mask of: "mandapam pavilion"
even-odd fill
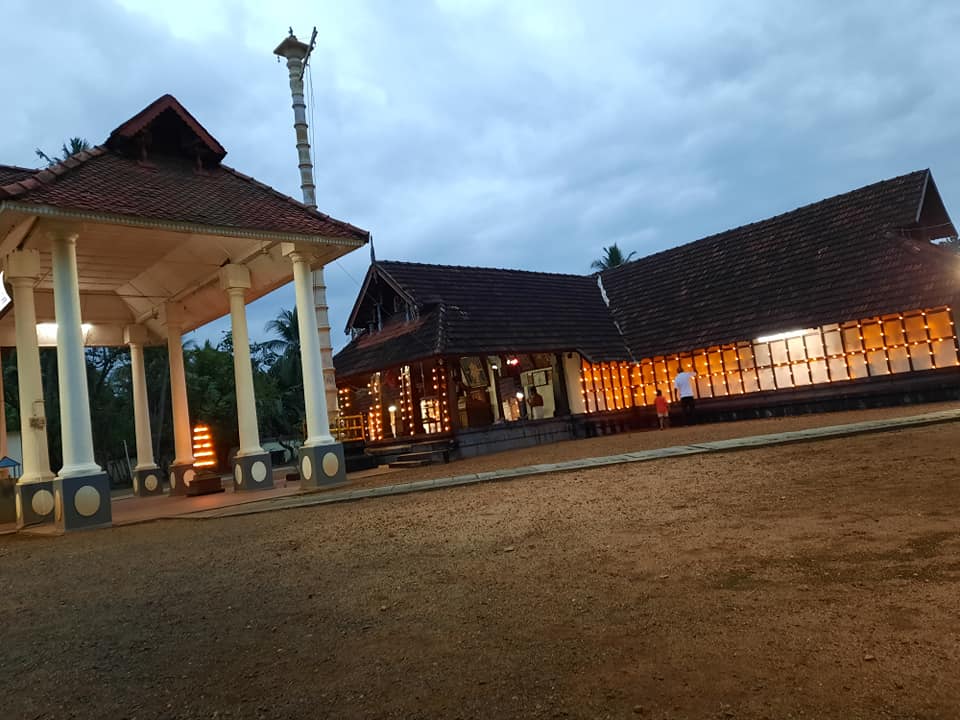
[[[367,243],[368,232],[323,214],[223,164],[226,150],[175,98],[166,94],[115,129],[103,144],[42,170],[0,165],[0,264],[13,300],[0,317],[0,346],[16,346],[24,469],[15,489],[19,527],[51,523],[63,530],[109,525],[112,519],[109,480],[94,458],[84,347],[129,345],[133,378],[137,455],[134,488],[139,495],[161,495],[164,479],[173,494],[188,493],[197,480],[180,336],[229,313],[232,326],[240,447],[233,469],[236,491],[264,489],[272,485],[271,457],[260,447],[245,305],[293,279],[300,326],[307,436],[298,461],[305,486],[332,484],[345,480],[344,452],[331,435],[322,372],[320,332],[326,332],[326,318],[316,315],[310,272]],[[163,342],[168,346],[176,458],[165,479],[153,457],[142,347]],[[38,347],[56,346],[64,465],[54,473],[48,459],[45,414]]]

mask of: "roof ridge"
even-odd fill
[[[0,169],[11,170],[26,172],[35,173],[40,170],[37,168],[31,168],[22,166],[14,165],[9,165],[0,163]]]
[[[296,206],[301,210],[305,210],[324,220],[335,222],[351,229],[369,239],[369,231],[363,229],[344,221],[339,220],[327,214],[320,211],[314,207],[310,207],[289,195],[283,193],[251,176],[247,175],[236,169],[221,162],[219,167],[246,182],[267,191],[275,196]]]
[[[591,276],[577,273],[541,271],[509,268],[469,265],[456,265],[446,264],[426,263],[411,261],[387,260],[377,259],[376,264],[387,264],[424,267],[439,269],[456,269],[477,270],[501,272],[569,277],[588,278]]]
[[[922,174],[930,175],[930,168],[925,168],[875,182],[841,193],[829,196],[762,219],[736,226],[692,240],[672,246],[648,255],[624,263],[615,267],[600,271],[600,274],[617,271],[634,263],[644,261],[703,242],[720,238],[722,236],[740,233],[748,229],[774,222],[803,211],[831,202],[844,200],[855,194],[878,189],[882,186]]]
[[[77,152],[58,162],[46,168],[35,170],[32,176],[0,187],[0,197],[18,197],[42,186],[52,184],[56,179],[92,159],[104,155],[107,151],[103,145],[98,146]]]

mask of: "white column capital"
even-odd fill
[[[229,291],[250,289],[251,285],[250,270],[244,265],[230,263],[220,268],[219,275],[221,289]]]
[[[305,248],[294,243],[288,242],[280,242],[281,256],[289,257],[292,262],[304,262],[311,265],[317,260],[316,253],[309,248]]]
[[[40,274],[40,259],[38,250],[29,249],[11,251],[4,260],[4,268],[5,276],[13,283],[18,282],[23,283],[27,282],[34,283]]]
[[[47,229],[44,233],[49,240],[66,243],[72,245],[76,244],[79,234],[75,229],[64,227],[58,227],[54,226]]]
[[[131,345],[144,346],[148,340],[148,332],[146,327],[142,325],[129,325],[124,328],[123,335],[124,343]]]

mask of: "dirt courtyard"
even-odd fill
[[[956,718],[960,713],[960,423],[733,453],[697,456],[213,521],[174,520],[54,538],[0,537],[0,718],[35,720],[51,718],[871,718]]]

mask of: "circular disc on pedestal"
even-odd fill
[[[101,499],[99,491],[92,486],[86,485],[78,489],[74,496],[74,505],[77,513],[84,517],[91,517],[100,509]]]
[[[308,455],[304,455],[301,461],[301,472],[303,479],[308,480],[312,479],[312,475],[313,471],[312,466],[312,461]]]
[[[153,492],[158,488],[159,480],[157,476],[153,474],[149,474],[144,480],[144,486],[146,490],[150,492]]]
[[[251,476],[256,483],[261,483],[266,479],[267,473],[267,469],[265,463],[261,461],[255,461],[251,467]]]
[[[34,513],[40,516],[47,516],[54,508],[54,498],[52,493],[46,489],[41,489],[34,494],[31,500],[31,507]]]
[[[243,479],[243,475],[241,466],[239,464],[234,467],[234,475],[237,485],[242,485]]]
[[[335,477],[339,469],[340,462],[337,455],[332,452],[327,452],[324,456],[322,462],[322,467],[325,474],[329,477]]]

